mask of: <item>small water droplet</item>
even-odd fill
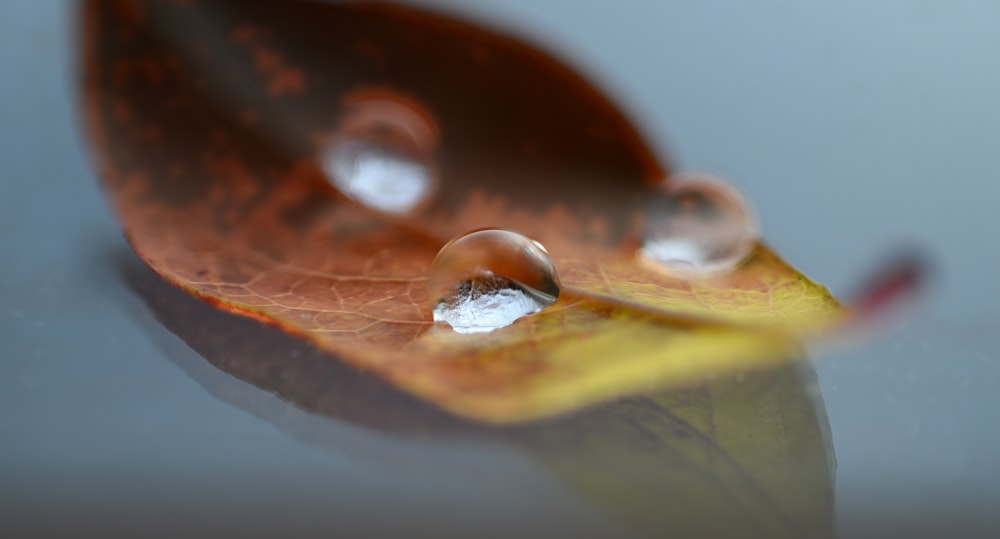
[[[400,214],[412,211],[429,200],[437,188],[436,152],[439,138],[437,127],[430,113],[415,99],[383,89],[365,89],[350,93],[345,100],[345,110],[336,135],[326,144],[321,156],[323,168],[333,185],[346,196],[364,205],[386,213]]]
[[[555,302],[559,294],[559,286],[555,267],[544,247],[539,243],[513,231],[498,229],[488,229],[471,232],[454,239],[442,248],[433,261],[428,277],[428,293],[433,309],[433,321],[447,323],[458,333],[482,333],[508,326],[519,318],[539,311]]]
[[[703,173],[671,177],[652,200],[647,219],[646,232],[643,245],[639,252],[640,259],[652,262],[659,268],[681,276],[685,276],[730,270],[744,260],[753,250],[759,237],[759,227],[751,207],[741,193],[727,182]]]

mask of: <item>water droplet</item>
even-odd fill
[[[724,271],[734,268],[752,252],[759,237],[759,229],[756,218],[748,202],[737,189],[719,178],[702,174],[672,176],[653,199],[649,210],[644,244],[639,253],[640,259],[653,262],[657,267],[682,276]]]
[[[336,135],[326,144],[321,156],[323,168],[333,185],[346,196],[364,205],[383,212],[398,214],[410,212],[428,201],[435,191],[438,183],[435,157],[439,137],[437,127],[431,114],[415,99],[383,89],[366,89],[350,93],[345,100],[345,110]]]
[[[539,311],[555,302],[559,294],[559,286],[555,267],[544,247],[539,243],[513,231],[498,229],[486,229],[465,234],[451,241],[440,250],[431,266],[428,282],[428,296],[431,300],[434,321],[447,323],[458,333],[482,333],[508,326],[519,318]]]

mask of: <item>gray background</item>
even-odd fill
[[[901,243],[921,246],[935,257],[940,272],[920,311],[907,325],[862,346],[821,354],[815,359],[836,448],[838,528],[843,536],[914,529],[930,535],[949,517],[976,534],[1000,526],[1000,433],[997,429],[1000,335],[996,207],[1000,198],[1000,3],[987,1],[855,0],[838,2],[693,0],[596,2],[508,0],[471,8],[455,0],[442,2],[526,35],[568,56],[628,108],[659,147],[686,168],[718,172],[740,184],[756,203],[766,237],[785,257],[838,293],[848,293],[862,275]],[[202,364],[197,354],[160,326],[114,268],[125,245],[95,186],[75,124],[70,4],[56,1],[10,0],[0,3],[0,369],[0,509],[7,517],[37,506],[76,506],[79,514],[61,515],[69,524],[90,514],[112,514],[123,498],[139,509],[119,517],[126,523],[239,514],[246,530],[280,529],[282,523],[242,513],[232,491],[264,506],[281,508],[289,493],[272,488],[279,476],[301,501],[314,492],[317,505],[287,504],[281,518],[368,529],[373,535],[403,524],[422,525],[443,506],[455,511],[444,529],[466,537],[502,524],[513,535],[543,534],[554,519],[573,523],[569,533],[615,534],[621,532],[515,451],[475,441],[417,440],[312,417],[276,401],[252,414],[215,396],[220,392],[261,392],[204,365],[198,382],[188,373]],[[228,477],[223,488],[188,479],[210,475]],[[219,499],[211,508],[195,503],[192,491]],[[369,508],[377,504],[394,517],[372,520]],[[448,464],[453,474],[438,474],[433,462]],[[314,438],[317,420],[330,444]],[[282,414],[281,429],[268,414]]]

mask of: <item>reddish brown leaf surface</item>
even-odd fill
[[[712,281],[684,282],[641,267],[634,260],[645,203],[666,172],[627,121],[598,91],[557,61],[517,41],[445,17],[395,5],[288,2],[159,2],[88,0],[82,9],[86,118],[103,185],[133,245],[147,263],[168,280],[224,308],[273,323],[456,413],[493,421],[509,421],[549,415],[608,398],[790,357],[799,349],[794,340],[737,326],[676,324],[659,313],[692,313],[728,321],[763,323],[827,314],[838,307],[831,296],[762,246],[738,271]],[[654,312],[568,295],[551,308],[488,335],[460,335],[432,324],[425,288],[426,272],[437,250],[450,238],[477,227],[510,227],[543,242],[553,255],[565,285],[585,292],[607,294],[649,307]],[[341,196],[325,178],[319,157],[351,120],[358,95],[394,95],[430,117],[438,190],[428,203],[406,217],[388,217]]]

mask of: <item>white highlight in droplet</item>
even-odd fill
[[[548,305],[521,289],[514,287],[506,287],[492,290],[485,290],[467,294],[457,295],[451,299],[438,302],[433,311],[433,321],[447,323],[455,331],[462,334],[485,333],[508,326],[521,317],[538,312]]]
[[[406,213],[426,198],[431,182],[428,167],[419,162],[406,159],[385,149],[361,141],[346,141],[335,146],[326,156],[324,168],[336,187],[351,198],[369,207],[389,213]]]

